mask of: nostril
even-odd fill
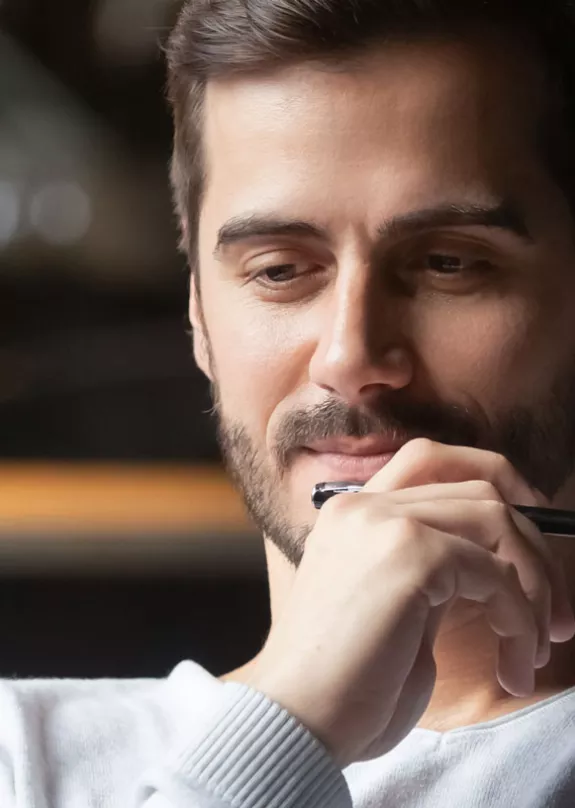
[[[394,346],[378,357],[371,356],[364,352],[355,353],[326,351],[323,355],[318,352],[312,359],[309,369],[310,382],[352,404],[368,403],[391,389],[402,389],[411,383],[413,376],[413,363],[407,351],[398,346]]]

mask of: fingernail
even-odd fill
[[[538,669],[545,667],[549,663],[551,655],[550,644],[549,642],[543,645],[538,649],[535,661],[535,668]]]
[[[569,617],[567,614],[559,619],[552,622],[550,632],[550,639],[554,642],[565,642],[575,638],[575,621],[572,614]]]

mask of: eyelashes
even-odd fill
[[[489,260],[482,258],[466,258],[459,255],[448,253],[433,252],[417,259],[411,259],[402,271],[429,273],[435,276],[450,279],[474,273],[487,273],[495,270],[495,265]],[[283,264],[277,264],[261,269],[254,275],[253,279],[270,286],[287,286],[302,278],[315,274],[321,270],[315,265],[310,267],[303,262],[287,262]]]

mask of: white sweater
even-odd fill
[[[394,750],[376,760],[351,766],[341,772],[318,741],[289,714],[257,692],[237,683],[221,683],[196,664],[184,661],[164,680],[3,680],[0,684],[0,808],[294,808],[495,808],[575,808],[575,689],[494,721],[445,733],[414,729]]]

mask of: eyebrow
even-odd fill
[[[529,244],[533,244],[533,238],[529,231],[524,217],[518,207],[510,201],[503,201],[490,206],[471,204],[451,204],[412,212],[389,219],[378,228],[378,237],[384,239],[405,236],[421,230],[449,227],[481,227],[501,230]]]
[[[527,243],[532,244],[533,238],[519,209],[512,202],[501,202],[490,206],[471,204],[451,204],[414,211],[389,218],[378,227],[377,234],[380,241],[408,236],[424,230],[448,227],[480,227],[496,229],[506,232]],[[312,222],[294,219],[287,219],[271,215],[254,213],[244,216],[234,217],[222,225],[218,231],[214,257],[218,259],[226,249],[235,244],[255,238],[281,236],[329,240],[329,234],[326,229]]]
[[[227,248],[239,242],[245,241],[253,238],[278,236],[311,238],[327,240],[329,236],[327,230],[314,223],[293,219],[286,219],[270,215],[251,214],[251,215],[235,217],[229,220],[219,229],[214,254],[216,258]]]

